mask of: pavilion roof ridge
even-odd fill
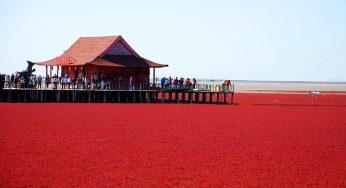
[[[106,36],[81,36],[78,38],[117,38],[122,36],[120,35],[110,35]]]

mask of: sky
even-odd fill
[[[288,81],[327,81],[346,82],[346,1],[342,0],[199,0],[149,0],[143,1],[137,0],[98,0],[59,0],[55,1],[43,0],[0,0],[0,73],[12,73],[16,71],[25,69],[27,60],[36,62],[50,59],[60,55],[74,43],[79,37],[121,35],[139,55],[158,63],[170,65],[169,67],[156,70],[156,75],[160,77],[164,76],[193,77],[207,79]],[[44,67],[38,67],[37,74],[44,74]]]

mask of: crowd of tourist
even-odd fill
[[[109,84],[106,80],[105,74],[97,75],[96,74],[92,75],[90,82],[83,74],[79,74],[76,78],[71,78],[67,73],[59,78],[56,74],[53,76],[46,75],[46,77],[42,77],[41,75],[34,75],[34,74],[27,78],[20,74],[13,74],[11,75],[3,75],[4,88],[15,88],[13,89],[21,88],[46,89],[50,88],[55,89],[61,88],[62,89],[84,89],[88,88],[95,89],[109,89]]]
[[[179,80],[178,77],[172,78],[174,77],[168,76],[170,77],[165,77],[161,78],[160,85],[161,83],[160,87],[163,89],[176,89],[180,88],[181,89],[195,89],[197,84],[197,80],[194,78],[191,80],[190,78],[186,78],[186,81],[182,76]]]
[[[62,90],[67,89],[109,89],[109,84],[110,82],[106,80],[106,77],[104,73],[100,74],[101,75],[93,74],[91,77],[91,79],[87,79],[87,78],[84,74],[80,73],[79,75],[74,78],[74,77],[71,78],[68,74],[62,75],[64,76],[59,77],[55,75],[50,78],[48,74],[45,79],[46,88],[49,88],[50,83],[51,84],[53,89],[57,89],[60,84]]]
[[[13,89],[21,88],[46,89],[50,88],[54,89],[58,89],[59,86],[62,89],[85,89],[90,86],[93,88],[106,89],[106,85],[105,76],[101,74],[99,78],[95,75],[92,76],[91,83],[89,83],[86,77],[82,73],[75,78],[71,78],[68,74],[62,75],[64,76],[59,77],[55,74],[54,76],[49,76],[43,77],[39,74],[38,76],[34,74],[27,78],[20,74],[13,74],[11,75],[4,75],[4,88],[15,88]]]
[[[143,88],[147,88],[176,89],[198,90],[199,89],[197,81],[195,78],[189,79],[191,78],[176,77],[174,78],[170,76],[169,77],[155,78],[155,85],[141,83],[136,83],[136,79],[131,75],[125,82],[120,75],[115,81],[113,77],[112,84],[106,77],[105,73],[97,74],[92,74],[90,80],[81,72],[75,77],[71,77],[67,74],[63,74],[62,76],[58,77],[56,74],[53,76],[46,75],[46,77],[42,77],[41,75],[34,75],[34,74],[27,78],[19,74],[5,75],[3,76],[4,86],[6,88],[22,88],[45,89],[63,89],[61,90],[70,89],[92,89],[90,90],[99,89],[125,89],[132,90],[141,89],[138,85],[142,84]],[[218,84],[219,90],[227,90],[231,84],[231,80],[224,80],[219,86]]]
[[[178,80],[178,77],[172,78],[174,77],[168,76],[170,77],[163,77],[160,79],[160,83],[159,88],[164,89],[178,89],[197,90],[209,90],[212,88],[206,88],[207,84],[202,84],[198,85],[197,80],[194,78],[190,79],[190,78],[183,79],[185,78],[181,77]],[[229,91],[231,90],[230,85],[231,87],[231,81],[229,80],[223,80],[222,83],[214,85],[216,91]],[[156,82],[158,81],[157,79]]]
[[[35,88],[41,88],[42,86],[42,81],[43,79],[41,75],[37,76],[36,75],[32,75],[29,79],[25,78],[23,75],[17,74],[14,74],[10,75],[5,75],[4,78],[4,87],[7,88],[26,88],[30,87]]]

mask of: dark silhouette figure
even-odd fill
[[[4,88],[5,79],[5,75],[4,74],[0,74],[0,90]]]
[[[35,69],[31,68],[34,66],[34,63],[30,61],[27,61],[28,65],[27,69],[23,71],[18,73],[20,76],[21,77],[23,78],[25,82],[24,84],[24,88],[28,88],[30,87],[29,84],[29,79],[32,75],[33,72],[35,72]]]

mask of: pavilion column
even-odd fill
[[[48,66],[46,64],[45,69],[46,67],[46,71],[45,78],[48,74],[48,67],[47,69]]]
[[[155,89],[156,88],[155,77],[155,66],[153,69],[153,88]]]

